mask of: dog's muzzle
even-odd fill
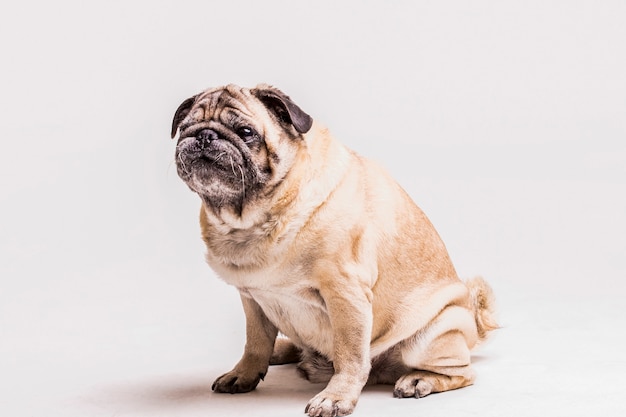
[[[182,170],[181,174],[189,174],[196,169],[216,169],[225,171],[234,172],[239,175],[240,170],[235,167],[243,165],[243,159],[240,151],[229,141],[220,137],[216,131],[211,129],[203,129],[193,136],[183,138],[179,141],[177,149],[177,159],[179,170]]]
[[[211,143],[217,141],[219,137],[217,133],[210,129],[203,129],[197,133],[195,137],[190,137],[182,138],[179,143],[179,152],[187,154],[191,156],[195,155],[200,156],[205,150],[209,150]]]

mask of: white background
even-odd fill
[[[247,86],[267,81],[283,90],[350,147],[385,164],[429,216],[444,239],[461,276],[484,275],[497,293],[502,329],[474,356],[479,378],[473,387],[416,400],[394,400],[389,387],[367,388],[362,396],[355,415],[616,415],[625,413],[626,266],[626,3],[622,1],[286,1],[113,1],[97,3],[41,0],[0,6],[0,416],[300,416],[308,399],[322,388],[298,379],[292,366],[275,367],[255,392],[239,396],[211,394],[211,381],[235,363],[243,348],[243,318],[236,291],[217,279],[204,263],[197,222],[199,199],[177,178],[169,134],[172,115],[181,101],[203,89],[231,82]]]

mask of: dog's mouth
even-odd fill
[[[189,137],[181,139],[177,147],[176,161],[179,173],[184,180],[192,175],[217,174],[221,171],[220,178],[224,175],[241,178],[243,171],[244,160],[239,150],[230,142],[226,140],[216,138],[211,140],[203,140],[202,137]]]
[[[269,174],[259,170],[246,143],[232,136],[229,131],[201,127],[201,130],[190,130],[184,132],[176,147],[176,164],[179,177],[210,206],[215,208],[234,207],[241,211],[244,203],[252,198],[262,189]]]
[[[176,162],[178,175],[189,187],[193,191],[199,194],[210,206],[221,207],[235,205],[241,206],[246,196],[246,191],[250,182],[248,178],[246,158],[233,142],[219,135],[214,130],[204,129],[191,136],[186,136],[180,139],[176,149]]]

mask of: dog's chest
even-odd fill
[[[291,339],[295,344],[311,348],[331,358],[333,354],[332,330],[324,301],[316,290],[305,286],[292,285],[292,286],[260,289],[256,288],[239,288],[242,295],[253,299],[262,309],[267,317],[280,331]]]
[[[267,317],[283,334],[287,336],[297,345],[313,349],[331,358],[333,354],[332,329],[324,301],[312,279],[311,263],[309,257],[310,251],[285,249],[293,243],[297,227],[290,228],[282,235],[280,244],[277,242],[261,251],[259,245],[246,242],[245,257],[263,258],[259,267],[245,268],[234,267],[207,257],[212,268],[228,283],[238,288],[242,296],[251,298],[259,305]],[[263,253],[262,256],[254,257],[254,253]]]

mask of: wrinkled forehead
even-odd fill
[[[254,98],[247,89],[231,85],[228,86],[211,89],[199,94],[188,116],[186,124],[195,122],[212,120],[226,122],[243,117],[252,118],[254,114],[251,107],[254,105]]]

